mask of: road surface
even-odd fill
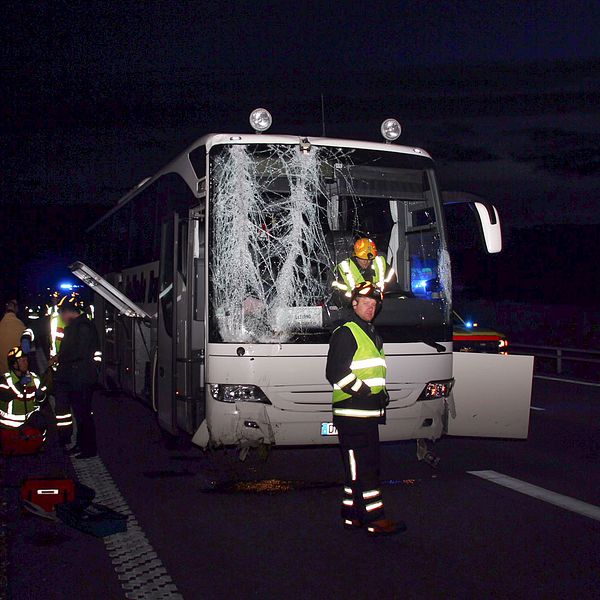
[[[400,537],[372,540],[362,532],[346,532],[340,527],[340,461],[336,447],[273,450],[266,463],[254,452],[241,464],[234,451],[205,453],[187,443],[168,449],[150,410],[136,400],[98,393],[94,399],[101,459],[72,464],[51,445],[41,457],[11,459],[4,462],[9,595],[13,599],[62,598],[94,599],[141,598],[229,599],[364,598],[598,598],[600,582],[600,388],[535,379],[528,441],[445,438],[434,447],[443,460],[437,472],[415,459],[414,443],[386,444],[383,451],[384,498],[388,515],[403,519],[410,529]],[[117,503],[129,516],[133,536],[124,542],[96,539],[60,524],[21,514],[17,499],[19,482],[25,475],[73,472],[100,486],[103,500]]]

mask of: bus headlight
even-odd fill
[[[231,403],[240,402],[259,402],[267,404],[271,404],[262,390],[257,386],[252,385],[222,384],[211,384],[210,389],[212,396],[218,401]]]
[[[272,117],[268,110],[262,108],[254,109],[250,115],[249,121],[253,129],[256,133],[261,133],[267,130],[271,127],[272,121]]]
[[[448,380],[436,381],[428,382],[418,398],[419,401],[430,400],[448,397],[454,384],[454,379],[450,379]]]

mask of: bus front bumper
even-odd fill
[[[214,448],[224,446],[255,447],[262,444],[286,446],[336,444],[338,438],[334,435],[322,435],[327,429],[322,426],[333,421],[331,411],[290,411],[257,402],[208,402],[206,418],[193,437],[193,442],[203,448]],[[433,440],[441,438],[446,410],[445,399],[436,399],[427,401],[418,401],[411,405],[395,408],[392,403],[388,408],[385,425],[380,426],[380,437],[382,441],[397,441],[423,438]]]

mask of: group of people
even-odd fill
[[[362,238],[355,243],[353,256],[338,264],[333,288],[352,304],[352,316],[332,333],[325,374],[333,389],[332,402],[333,420],[338,432],[345,477],[341,515],[346,529],[366,529],[370,535],[390,535],[406,530],[405,524],[386,518],[380,486],[379,425],[384,424],[389,397],[386,388],[386,363],[382,340],[372,323],[380,309],[386,286],[395,279],[394,271],[378,253],[373,240]],[[85,315],[85,307],[77,294],[55,299],[49,310],[51,337],[49,352],[49,369],[54,369],[53,386],[56,424],[60,445],[79,459],[96,456],[96,438],[92,407],[92,394],[97,375],[97,361],[101,358],[95,325]],[[0,382],[0,427],[22,428],[28,425],[45,431],[46,425],[40,407],[46,395],[46,385],[29,369],[28,356],[34,336],[18,318],[16,301],[10,301],[0,325],[0,360],[6,371]],[[69,448],[74,420],[76,424],[76,443]]]
[[[54,418],[58,433],[58,441],[64,451],[82,459],[94,457],[97,453],[95,428],[92,409],[92,394],[97,378],[98,366],[101,356],[96,328],[87,316],[85,303],[77,293],[64,296],[54,295],[48,310],[48,325],[49,331],[47,348],[48,368],[40,378],[30,370],[30,360],[35,339],[33,332],[18,318],[18,302],[12,299],[6,304],[4,317],[0,320],[0,364],[2,368],[0,379],[0,427],[22,433],[33,428],[45,437],[48,424],[47,418],[41,408],[50,392],[53,397]],[[75,422],[76,440],[71,444]]]

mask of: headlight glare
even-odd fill
[[[258,386],[250,385],[226,384],[211,384],[210,389],[212,396],[218,401],[231,403],[242,402],[257,402],[270,404],[270,402],[262,390]]]
[[[445,380],[428,382],[419,397],[419,401],[430,400],[448,397],[454,384],[454,379]]]

